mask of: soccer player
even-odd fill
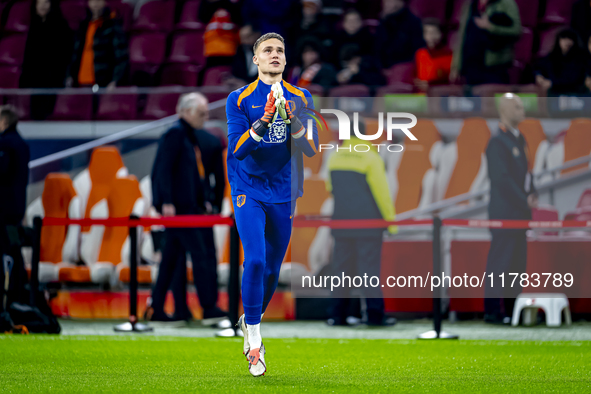
[[[258,66],[258,80],[233,92],[228,97],[226,106],[229,145],[227,159],[228,174],[237,227],[244,250],[244,269],[242,283],[242,297],[244,313],[238,322],[245,336],[243,351],[248,360],[250,373],[254,376],[262,376],[266,370],[260,327],[261,319],[276,288],[281,265],[290,241],[292,222],[296,199],[303,194],[303,154],[311,158],[317,151],[318,139],[315,123],[313,126],[312,139],[307,139],[309,115],[305,108],[314,108],[312,98],[308,91],[291,85],[281,79],[286,63],[284,39],[277,33],[267,33],[259,38],[254,45],[252,62]]]

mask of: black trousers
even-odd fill
[[[4,311],[5,307],[14,302],[24,303],[29,304],[29,292],[27,288],[28,279],[23,260],[20,248],[21,247],[18,232],[19,222],[13,221],[4,221],[0,220],[0,312]]]
[[[204,310],[214,308],[217,302],[218,295],[217,284],[217,261],[212,228],[205,228],[190,229],[182,228],[170,228],[165,230],[165,243],[157,280],[152,293],[152,306],[154,310],[154,315],[157,316],[164,313],[164,303],[168,289],[172,287],[175,303],[175,315],[180,316],[188,312],[186,301],[186,252],[190,253],[193,265],[193,276],[200,304]]]
[[[512,316],[514,306],[516,297],[521,293],[520,278],[516,279],[511,288],[513,277],[508,274],[513,273],[517,273],[521,274],[526,272],[527,249],[527,240],[525,230],[491,230],[492,236],[492,240],[488,256],[486,269],[487,281],[487,285],[485,288],[485,314],[500,316]],[[503,288],[499,275],[505,275]],[[491,287],[491,281],[488,275],[493,273],[493,281]],[[504,310],[500,309],[503,305]]]
[[[351,290],[360,291],[361,295],[366,301],[367,321],[374,324],[381,324],[384,316],[384,305],[383,294],[380,286],[374,288],[370,284],[370,277],[375,276],[380,277],[381,263],[382,237],[377,237],[335,237],[332,266],[329,270],[330,275],[339,276],[342,280],[343,275],[351,277],[352,282],[354,277],[367,275],[367,286],[354,287],[353,282],[351,287],[341,287],[333,292],[335,297],[329,311],[329,316],[340,324],[344,324],[349,310],[351,294]]]

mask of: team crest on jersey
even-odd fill
[[[277,121],[273,123],[267,135],[269,140],[264,142],[273,143],[282,143],[286,141],[287,133],[287,125],[282,121]]]
[[[238,207],[242,207],[244,204],[246,200],[246,196],[244,195],[239,195],[237,198],[237,203]]]

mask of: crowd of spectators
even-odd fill
[[[373,19],[366,18],[367,8],[376,2],[333,0],[295,0],[271,1],[261,0],[200,0],[196,18],[203,24],[203,40],[202,47],[205,60],[202,72],[212,67],[225,66],[232,68],[224,83],[235,88],[256,79],[256,68],[251,64],[253,44],[260,35],[272,31],[282,34],[286,40],[288,63],[285,80],[300,86],[318,85],[325,90],[341,85],[362,84],[375,88],[388,84],[387,71],[401,64],[414,64],[413,82],[415,91],[426,91],[431,85],[454,83],[473,85],[493,83],[535,83],[552,94],[587,94],[591,85],[591,3],[587,0],[579,0],[574,4],[571,25],[557,34],[554,48],[547,56],[533,59],[517,81],[512,81],[509,75],[515,61],[514,47],[522,32],[519,8],[515,0],[467,0],[460,14],[455,47],[448,45],[450,22],[431,18],[421,19],[410,10],[408,0],[382,0]],[[31,10],[31,20],[19,86],[40,88],[96,85],[109,88],[122,84],[153,85],[158,82],[137,80],[130,77],[128,46],[130,31],[126,31],[118,14],[105,0],[87,0],[87,16],[77,31],[71,31],[60,11],[58,0],[33,0]],[[136,12],[150,0],[130,1]],[[176,4],[176,19],[181,18],[184,1]],[[38,100],[52,100],[47,97]]]

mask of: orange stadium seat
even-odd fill
[[[465,120],[455,143],[449,144],[444,150],[438,175],[437,196],[436,200],[445,199],[480,189],[485,186],[487,179],[487,168],[485,151],[491,134],[488,126],[486,120],[479,118],[469,118]]]
[[[39,270],[39,282],[50,282],[58,280],[60,267],[64,265],[78,261],[78,246],[80,230],[78,225],[70,226],[46,226],[42,228],[40,244],[41,244]],[[33,201],[27,209],[26,215],[28,224],[32,225],[33,217],[80,218],[80,200],[76,195],[72,182],[67,174],[59,173],[49,173],[45,180],[42,196]]]
[[[564,163],[581,157],[591,155],[591,119],[582,119],[575,119],[571,122],[571,126],[568,130],[564,139]],[[582,164],[562,171],[562,174],[565,174],[586,168],[589,169],[589,164]]]
[[[530,171],[537,172],[541,171],[543,168],[545,157],[548,151],[549,143],[543,129],[541,122],[537,119],[526,119],[520,123],[518,127],[520,131],[523,135],[527,143],[528,149],[528,159]]]
[[[112,184],[116,177],[127,175],[127,170],[124,166],[123,161],[119,152],[115,147],[100,147],[93,151],[88,169],[84,170],[74,178],[74,186],[78,194],[82,200],[83,217],[90,217],[90,213],[94,206],[101,200],[106,198],[110,191]],[[85,227],[82,231],[87,232],[89,228]]]
[[[565,131],[559,134],[554,138],[554,142],[550,147],[546,156],[545,169],[551,169],[559,167],[569,161],[591,154],[591,119],[581,118],[572,120],[569,128]],[[560,174],[556,174],[545,176],[540,180],[540,184],[552,180],[555,176],[559,176],[583,169],[589,168],[589,164],[583,164],[568,169],[562,170]]]
[[[404,145],[405,149],[400,162],[396,176],[397,186],[396,194],[391,190],[395,199],[395,204],[396,212],[399,213],[418,208],[421,200],[425,198],[427,203],[431,202],[433,198],[425,195],[434,192],[435,173],[434,164],[431,159],[432,151],[442,146],[441,137],[433,121],[429,120],[419,120],[416,125],[412,130],[413,134],[417,137],[418,141],[413,141],[407,138]]]

